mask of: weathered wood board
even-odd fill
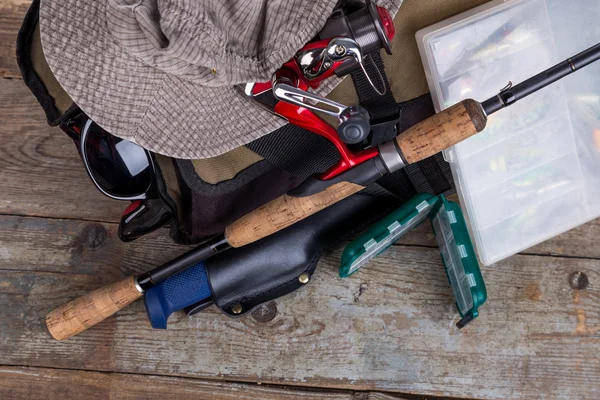
[[[0,367],[0,398],[7,400],[20,400],[43,399],[47,400],[82,399],[90,400],[101,399],[143,400],[153,398],[164,400],[204,400],[260,399],[260,400],[400,400],[399,398],[377,393],[354,394],[350,392],[323,392],[273,387],[262,385],[249,385],[241,384],[149,375],[138,375],[38,368],[12,367]]]
[[[124,257],[133,264],[125,267],[118,259],[125,245],[111,240],[91,251],[71,236],[81,228],[81,221],[55,220],[49,225],[45,219],[27,218],[30,227],[38,222],[51,232],[65,254],[81,254],[76,263],[39,248],[34,259],[19,257],[18,241],[2,236],[3,255],[0,262],[0,364],[136,373],[335,388],[496,399],[507,398],[593,398],[599,391],[600,304],[597,283],[600,276],[600,264],[597,260],[520,255],[484,270],[489,296],[478,320],[460,332],[454,326],[457,315],[436,248],[393,246],[374,263],[348,280],[336,277],[340,248],[324,257],[312,281],[303,289],[278,301],[278,313],[274,320],[263,324],[250,317],[231,320],[212,308],[189,319],[177,314],[171,318],[167,332],[150,329],[141,301],[78,337],[64,342],[54,342],[43,327],[44,313],[76,296],[151,265],[158,256],[154,240],[137,242],[134,255]],[[587,290],[575,291],[569,287],[568,278],[573,271],[584,271],[591,281]],[[23,217],[2,216],[8,226],[15,219],[24,227]],[[107,259],[106,274],[97,274],[102,259]],[[161,249],[164,258],[180,249]]]
[[[166,228],[150,234],[131,244],[124,244],[117,238],[117,224],[100,223],[85,221],[37,218],[14,216],[0,217],[0,243],[3,249],[0,255],[0,268],[22,271],[33,269],[54,272],[77,271],[81,274],[102,274],[106,276],[106,283],[124,273],[132,273],[144,271],[161,264],[186,251],[189,247],[175,245],[170,239]]]
[[[97,399],[142,400],[158,398],[162,400],[230,400],[234,399],[279,400],[403,400],[403,398],[390,394],[375,392],[361,392],[326,390],[295,387],[284,387],[260,384],[242,384],[231,382],[205,381],[196,379],[148,375],[138,375],[75,370],[23,367],[0,366],[0,397],[4,400],[27,400],[38,399],[51,400],[80,399],[93,400]]]
[[[109,199],[96,190],[87,175],[72,140],[59,129],[49,127],[41,108],[31,93],[21,80],[0,79],[0,177],[2,188],[2,195],[0,199],[0,213],[11,214],[88,219],[102,221],[118,221],[124,207],[123,203]]]
[[[21,25],[24,16],[32,0],[0,0],[0,78],[20,78],[20,72],[15,58],[16,50],[16,41],[17,33]]]

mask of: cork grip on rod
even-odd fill
[[[484,129],[487,122],[487,117],[481,105],[474,100],[468,99],[449,108],[416,125],[399,135],[396,140],[399,147],[406,161],[410,164],[417,162],[436,154],[468,138]]]
[[[363,186],[347,182],[340,182],[319,193],[304,197],[295,197],[284,195],[262,206],[234,222],[226,228],[225,235],[230,245],[236,248],[249,244],[268,236],[316,213],[362,190]]]
[[[142,296],[142,293],[137,289],[134,276],[99,289],[76,299],[50,312],[46,318],[46,325],[51,335],[57,340],[62,340],[67,339],[91,327],[107,318]]]

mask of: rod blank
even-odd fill
[[[502,109],[511,105],[524,98],[590,64],[600,59],[600,42],[586,50],[534,76],[515,86],[510,85],[504,89],[497,95],[483,102],[482,104],[485,111],[488,116]]]

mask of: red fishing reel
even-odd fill
[[[335,145],[340,154],[340,160],[320,177],[323,180],[330,180],[351,168],[377,156],[380,151],[375,147],[355,152],[349,149],[348,145],[362,142],[371,132],[370,117],[368,111],[360,106],[349,107],[309,92],[310,89],[317,89],[323,81],[335,75],[341,77],[361,68],[374,90],[381,95],[385,94],[386,89],[381,72],[376,68],[379,73],[379,86],[375,83],[367,73],[364,64],[369,61],[369,54],[383,48],[391,55],[391,41],[395,34],[393,21],[388,11],[368,0],[362,7],[353,9],[336,9],[316,39],[307,44],[276,72],[270,82],[246,84],[245,93],[270,111],[294,124],[324,137]],[[314,112],[322,113],[337,118],[339,124],[337,130]]]

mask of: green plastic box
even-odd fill
[[[440,249],[442,259],[448,279],[453,290],[459,314],[462,318],[457,325],[460,329],[479,315],[478,309],[487,300],[487,293],[476,256],[469,235],[463,215],[458,204],[447,200],[443,195],[435,196],[428,194],[419,194],[399,208],[375,224],[351,243],[347,245],[343,253],[339,273],[340,277],[345,278],[354,273],[384,251],[406,233],[429,218]]]

